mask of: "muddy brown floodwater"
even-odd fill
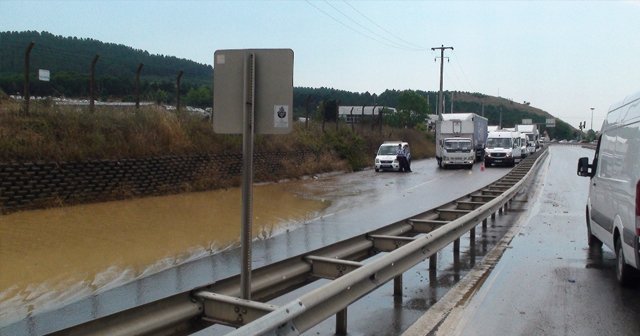
[[[241,223],[241,189],[235,188],[208,192],[191,193],[23,212],[0,216],[0,318],[18,306],[28,306],[35,310],[51,301],[71,299],[75,296],[103,290],[183,262],[219,251],[238,243]],[[301,197],[303,180],[273,184],[256,185],[254,189],[253,219],[253,235],[257,238],[267,238],[291,226],[311,219],[328,206],[328,202]]]

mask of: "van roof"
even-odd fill
[[[610,108],[609,111],[610,112],[623,106],[627,104],[636,100],[640,99],[640,92],[633,94],[626,97],[623,100],[613,104]]]
[[[397,146],[398,144],[402,144],[404,147],[404,145],[408,145],[408,142],[402,141],[384,141],[381,145],[381,146],[388,145],[386,146],[391,145]]]
[[[510,137],[508,138],[515,137],[519,137],[519,132],[509,131],[493,131],[495,132],[491,132],[488,134],[488,138],[503,138]]]

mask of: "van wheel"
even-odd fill
[[[587,206],[586,208],[586,223],[588,232],[587,242],[588,240],[588,245],[591,247],[600,247],[603,245],[602,241],[592,234],[590,222],[589,210]]]
[[[616,258],[616,277],[619,283],[623,286],[630,286],[632,282],[632,275],[633,269],[629,265],[625,263],[625,260],[622,248],[622,244],[619,237],[615,240]]]

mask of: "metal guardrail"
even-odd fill
[[[196,335],[209,335],[207,327],[213,324],[222,324],[239,328],[228,335],[298,335],[337,313],[336,334],[347,334],[347,307],[360,298],[393,279],[394,283],[394,295],[402,295],[402,274],[417,264],[429,258],[430,268],[435,269],[437,252],[454,242],[454,253],[459,251],[460,237],[470,231],[475,239],[475,227],[481,223],[486,227],[487,218],[508,209],[509,203],[537,168],[547,153],[546,149],[523,160],[504,177],[466,196],[415,216],[337,243],[257,269],[252,272],[251,301],[240,299],[240,283],[238,275],[190,292],[180,294],[96,320],[59,332],[54,335],[184,335],[200,330]],[[265,302],[322,278],[334,280],[280,307]],[[361,261],[383,252],[387,253],[364,265]]]

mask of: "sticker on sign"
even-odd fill
[[[275,105],[274,108],[274,127],[277,128],[288,128],[289,126],[288,117],[288,105]]]

